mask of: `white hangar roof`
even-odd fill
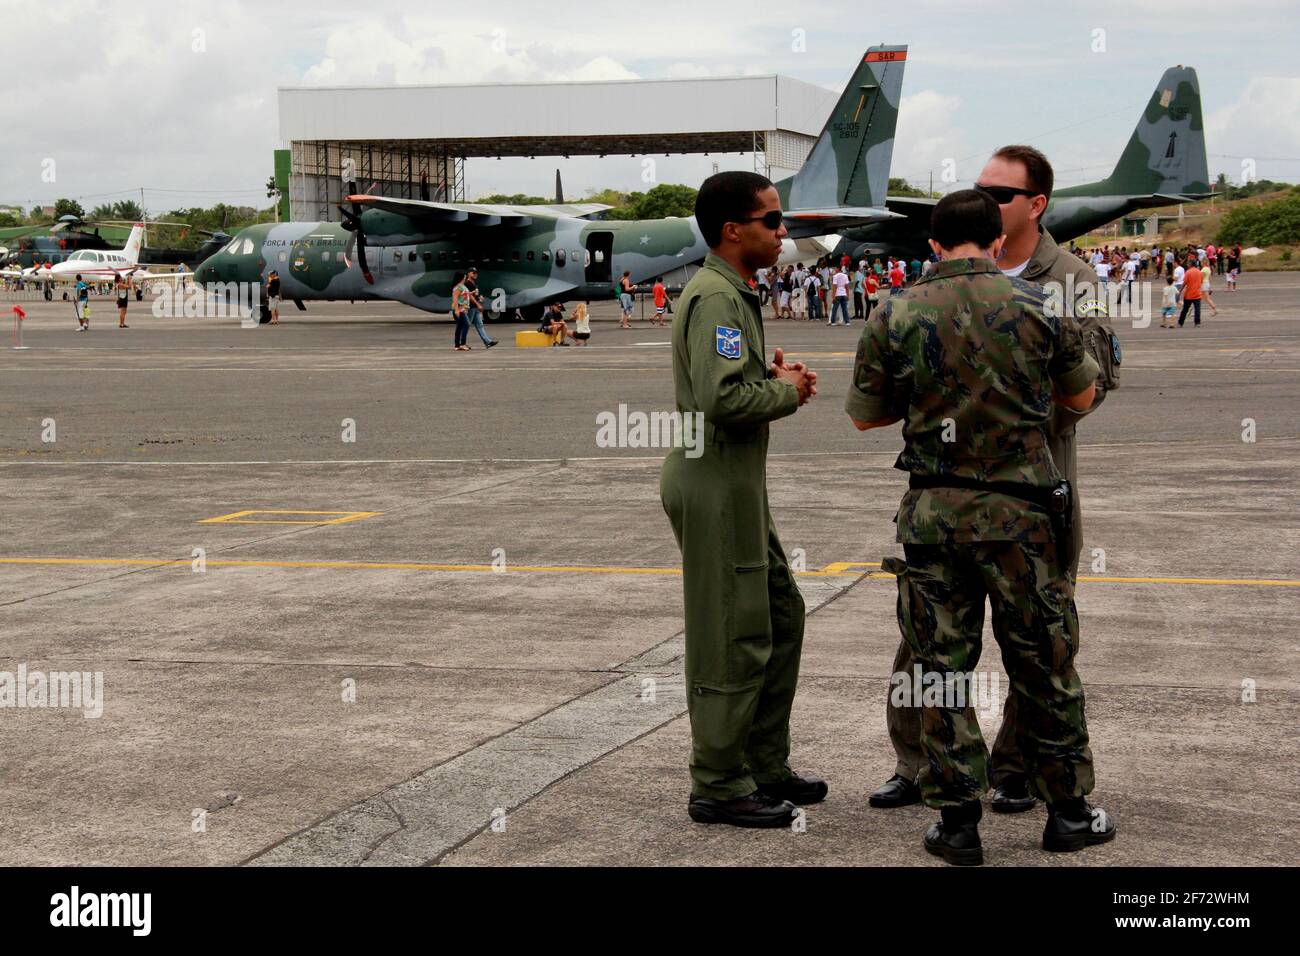
[[[509,84],[323,87],[281,87],[278,91],[280,134],[285,143],[316,141],[416,142],[450,156],[479,156],[577,153],[743,151],[754,149],[754,133],[794,134],[791,139],[816,138],[840,94],[784,75],[722,78]]]

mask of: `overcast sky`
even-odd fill
[[[1181,62],[1198,69],[1212,173],[1240,180],[1243,158],[1255,159],[1258,177],[1300,182],[1300,9],[1293,1],[1028,3],[909,0],[903,3],[629,0],[621,2],[365,3],[322,0],[294,4],[235,0],[121,2],[0,0],[0,62],[9,81],[0,105],[0,204],[31,205],[73,195],[86,206],[141,195],[152,212],[218,202],[265,205],[274,148],[279,147],[277,86],[681,77],[781,73],[839,91],[863,50],[876,43],[910,44],[892,172],[920,185],[950,156],[963,182],[975,176],[991,148],[1009,142],[1032,142],[1052,158],[1062,186],[1102,178],[1110,171],[1164,68]],[[570,199],[596,188],[643,189],[639,158],[470,160],[466,192],[471,198],[493,192],[551,194],[557,166]],[[659,181],[698,184],[716,160],[722,168],[750,168],[750,156],[657,158]],[[795,30],[803,31],[806,49],[795,50]]]

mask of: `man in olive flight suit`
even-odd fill
[[[997,149],[979,175],[975,188],[987,193],[998,203],[1006,238],[998,265],[1004,274],[1041,285],[1048,292],[1050,307],[1076,317],[1086,350],[1100,368],[1093,405],[1081,411],[1055,405],[1047,429],[1049,447],[1056,465],[1072,485],[1073,533],[1074,550],[1068,567],[1075,576],[1083,539],[1078,473],[1076,423],[1099,406],[1109,391],[1119,386],[1120,344],[1107,323],[1106,297],[1099,292],[1097,276],[1090,266],[1062,250],[1040,223],[1054,185],[1053,167],[1043,154],[1030,146],[1012,145]],[[887,725],[897,757],[895,774],[868,798],[872,807],[893,808],[920,802],[920,793],[915,781],[923,763],[918,710],[887,705]],[[1032,809],[1036,801],[1029,792],[1024,761],[1016,746],[1017,697],[1009,692],[1005,702],[1002,725],[993,747],[990,774],[994,791],[990,808],[997,813],[1017,813]],[[894,663],[894,674],[911,674],[914,664],[908,642],[901,641]]]
[[[931,274],[873,316],[861,338],[846,409],[860,430],[902,422],[905,446],[895,466],[909,473],[909,486],[895,519],[906,560],[888,559],[884,566],[897,574],[899,629],[928,685],[920,699],[900,694],[899,707],[919,712],[925,763],[919,777],[924,802],[941,809],[942,819],[925,833],[924,849],[957,865],[978,865],[984,859],[977,829],[990,761],[972,706],[986,599],[992,604],[995,635],[1018,701],[1015,740],[1025,762],[1030,792],[1048,801],[1049,814],[1041,845],[1049,851],[1072,851],[1114,839],[1115,826],[1106,813],[1086,803],[1094,778],[1081,683],[1073,664],[1079,635],[1071,567],[1075,553],[1069,525],[1069,489],[1049,452],[1046,430],[1054,404],[1081,411],[1092,406],[1099,367],[1084,347],[1076,319],[1052,310],[1041,287],[1002,274],[996,266],[1004,241],[998,205],[987,191],[961,190],[941,199],[933,213],[931,246],[942,260]]]
[[[684,289],[675,310],[672,331],[674,382],[677,410],[692,421],[704,420],[698,458],[677,447],[668,454],[661,473],[661,498],[682,554],[685,607],[685,676],[692,736],[690,817],[698,822],[754,827],[787,827],[796,816],[796,806],[824,800],[828,786],[818,778],[796,775],[788,765],[790,712],[796,688],[804,625],[804,606],[773,524],[766,493],[767,423],[792,414],[815,393],[816,376],[800,363],[786,364],[779,348],[768,365],[758,296],[746,278],[776,262],[785,233],[779,197],[770,180],[750,172],[723,172],[706,179],[696,198],[696,221],[711,253]]]

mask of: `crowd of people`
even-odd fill
[[[1132,297],[1132,283],[1150,276],[1154,281],[1163,274],[1165,284],[1161,298],[1162,328],[1182,327],[1189,312],[1193,313],[1193,326],[1200,326],[1202,303],[1208,304],[1215,316],[1219,311],[1213,299],[1211,277],[1216,274],[1225,276],[1228,290],[1236,291],[1243,253],[1240,245],[1217,247],[1211,243],[1204,246],[1192,245],[1138,248],[1104,246],[1087,250],[1071,246],[1071,253],[1092,267],[1104,291],[1112,282],[1119,283],[1119,298]],[[1181,307],[1175,324],[1173,315]]]
[[[832,255],[820,257],[809,269],[801,262],[780,269],[776,267],[757,273],[754,280],[762,305],[771,307],[773,319],[820,321],[825,319],[829,325],[849,325],[851,303],[853,319],[865,319],[884,296],[896,294],[928,272],[933,264],[931,259],[908,261],[890,256],[883,260],[878,257],[872,262],[863,257],[855,265],[849,255],[842,255],[837,262]]]

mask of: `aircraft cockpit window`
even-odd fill
[[[251,239],[245,238],[241,242],[240,255],[248,255],[253,253],[253,244]]]
[[[557,249],[555,252],[555,262],[558,267],[562,267],[565,265],[566,253],[564,249]]]
[[[223,251],[230,254],[235,254],[241,241],[239,238],[235,238],[225,247]]]

